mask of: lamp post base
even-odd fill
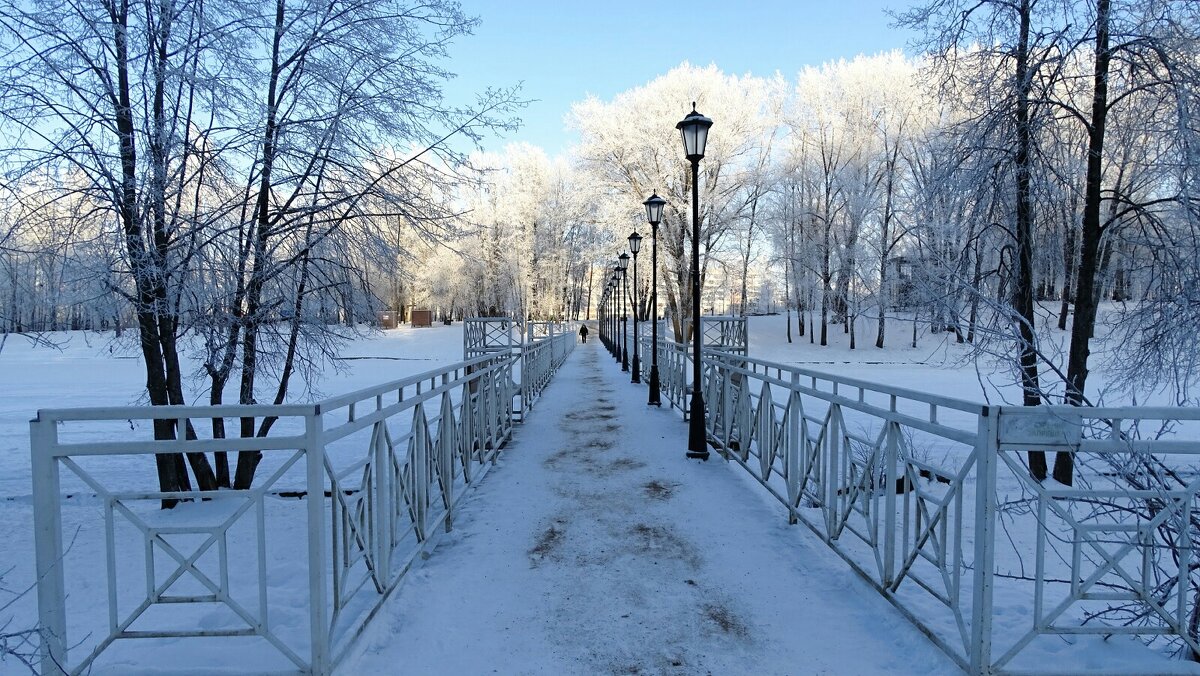
[[[635,384],[639,384],[641,383],[639,354],[635,351],[632,363],[632,373],[631,382]]]
[[[707,461],[709,454],[705,424],[705,408],[701,392],[693,392],[689,418],[689,435],[687,457]]]
[[[648,405],[653,406],[662,406],[661,401],[659,375],[657,365],[653,364],[651,368],[649,379],[649,386]]]

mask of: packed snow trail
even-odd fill
[[[492,470],[455,518],[455,527],[389,602],[339,671],[344,674],[904,674],[962,673],[894,609],[802,526],[788,526],[784,512],[715,454],[707,463],[684,458],[687,427],[673,410],[646,407],[646,387],[633,385],[595,341],[578,347]]]

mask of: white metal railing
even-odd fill
[[[570,333],[573,329],[574,322],[562,321],[537,321],[529,320],[525,325],[526,339],[530,341],[540,340],[544,338],[552,337],[564,333]]]
[[[710,443],[747,471],[787,508],[791,521],[804,523],[965,669],[973,673],[1057,673],[1032,646],[1054,636],[1134,634],[1144,637],[1167,635],[1200,654],[1190,622],[1197,617],[1192,543],[1199,533],[1194,513],[1200,478],[1191,470],[1166,488],[1154,478],[1179,471],[1200,452],[1200,441],[1141,438],[1149,427],[1162,421],[1200,421],[1200,410],[1175,408],[1110,408],[989,406],[760,360],[729,352],[705,351],[703,383]],[[1032,481],[1023,458],[1031,448],[1106,455],[1113,472],[1082,472],[1075,488]],[[659,340],[660,376],[671,404],[687,412],[687,347]],[[1133,664],[1113,667],[1122,674],[1145,668]],[[1004,613],[996,613],[994,598],[1002,599]]]
[[[512,434],[516,397],[527,412],[574,347],[572,333],[526,345],[520,354],[491,354],[308,405],[136,407],[42,410],[30,424],[43,673],[86,673],[113,653],[118,664],[125,646],[170,652],[170,644],[151,640],[205,637],[258,642],[264,650],[226,652],[240,670],[328,674],[409,570],[451,525],[461,495],[484,475]],[[154,453],[261,452],[257,484],[249,490],[159,492],[148,462]],[[184,429],[198,430],[217,418],[234,430],[242,420],[258,421],[278,418],[269,436],[252,438],[185,438]],[[169,421],[179,439],[153,440],[154,421]],[[92,493],[95,499],[67,501],[63,492]],[[185,501],[171,511],[158,508],[163,499]],[[222,653],[215,652],[206,666],[222,666]],[[521,372],[520,388],[514,387],[514,373]],[[181,673],[199,667],[181,664]],[[102,532],[87,525],[102,522]]]
[[[522,387],[522,415],[526,407],[525,402],[531,405],[539,399],[542,392],[549,383],[552,376],[565,361],[575,347],[575,333],[569,332],[553,334],[548,338],[525,345],[523,353],[521,389]]]
[[[672,406],[680,411],[687,421],[689,414],[688,399],[690,392],[691,354],[691,345],[687,343],[677,343],[660,337],[657,348],[658,352],[661,397]],[[643,336],[640,341],[640,351],[643,356],[640,360],[643,382],[648,382],[651,368],[651,338]]]

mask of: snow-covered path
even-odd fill
[[[788,526],[782,510],[714,454],[708,463],[685,460],[686,427],[674,411],[647,408],[645,387],[632,384],[595,341],[578,347],[502,457],[501,463],[472,495],[442,543],[390,601],[343,666],[340,673],[549,674],[657,673],[678,674],[959,674],[953,664],[802,526]]]

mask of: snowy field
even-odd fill
[[[33,536],[28,421],[42,408],[134,405],[144,402],[144,376],[135,346],[114,342],[112,334],[72,332],[47,336],[57,347],[38,346],[18,337],[10,337],[0,355],[0,477],[0,526],[7,536],[0,550],[0,571],[3,575],[0,607],[12,603],[0,613],[0,626],[10,631],[36,624],[36,597],[32,593],[13,598],[31,586],[34,578]],[[387,331],[349,344],[336,364],[314,386],[313,398],[338,394],[415,374],[462,359],[462,327],[458,324],[419,329],[405,328]],[[63,510],[67,545],[75,537],[73,554],[78,555],[90,550],[103,551],[102,508],[84,495],[68,501]],[[148,458],[106,458],[107,468],[96,462],[87,469],[112,485],[134,473],[153,479],[153,464]],[[303,548],[302,513],[296,513],[300,547],[284,547],[269,554],[285,579]],[[281,586],[282,600],[293,598],[294,606],[303,607],[305,599],[295,596],[305,590],[291,581]],[[103,614],[103,589],[77,590],[82,594]],[[0,674],[22,673],[23,668],[0,660]],[[191,402],[206,403],[207,392],[192,390]],[[182,352],[193,372],[199,367],[191,351]],[[295,509],[296,502],[273,505],[278,510]],[[118,673],[132,668],[132,661],[119,662]],[[281,534],[281,545],[295,534]],[[64,490],[79,489],[64,480]]]
[[[139,404],[143,387],[140,362],[128,345],[114,344],[110,335],[67,333],[52,336],[59,348],[36,347],[19,338],[10,338],[0,356],[0,471],[0,526],[7,531],[6,545],[0,550],[0,572],[4,573],[0,607],[33,583],[32,515],[27,422],[39,408]],[[755,357],[979,402],[1008,403],[1020,396],[1005,368],[985,364],[978,368],[967,360],[967,347],[953,343],[953,334],[923,335],[917,348],[908,347],[912,324],[900,321],[890,328],[886,350],[874,348],[874,322],[862,322],[858,329],[859,349],[849,350],[840,326],[830,326],[830,346],[820,347],[793,333],[793,344],[786,343],[783,316],[750,317],[750,354]],[[338,364],[313,385],[318,396],[329,396],[420,372],[463,358],[461,324],[446,327],[392,330],[350,344]],[[84,500],[77,508],[63,510],[68,532],[80,528],[78,547],[103,546],[96,528],[100,508]],[[398,656],[385,648],[383,635],[408,623],[399,616],[371,631],[361,664],[378,666]],[[36,620],[35,596],[27,594],[0,612],[0,625],[10,629],[30,627]],[[1100,654],[1152,665],[1157,658],[1121,638],[1121,647],[1110,646]],[[113,673],[154,673],[141,658],[126,648]],[[849,663],[864,667],[854,673],[879,671],[880,664],[862,662],[848,644],[842,651]],[[770,505],[765,493],[747,480],[740,489],[757,504]],[[417,589],[436,583],[437,565],[419,574]],[[1164,671],[1200,673],[1194,665],[1176,662],[1162,665]],[[286,548],[271,552],[270,557],[285,570],[289,554]],[[505,489],[490,486],[486,490],[500,492],[500,500],[516,499],[508,491],[521,491],[516,484]],[[642,400],[645,389],[633,388],[616,396]],[[80,591],[103,605],[102,589]],[[420,634],[403,645],[410,650],[420,650]],[[519,644],[525,655],[536,654],[537,645]],[[193,402],[204,403],[204,391],[193,391]],[[510,473],[500,472],[487,481],[502,482]],[[278,589],[285,599],[297,593],[297,589]],[[822,673],[845,673],[831,664]],[[1088,669],[1067,656],[1065,664]],[[602,369],[615,368],[602,357],[599,361]],[[651,614],[642,619],[649,622],[665,621]],[[0,661],[0,673],[8,674],[10,666]],[[569,670],[581,662],[557,663]],[[1104,379],[1103,370],[1097,368],[1096,381]],[[474,663],[463,662],[467,672]],[[112,471],[131,471],[126,466]]]
[[[856,331],[856,349],[849,349],[849,337],[841,324],[830,324],[827,336],[828,345],[823,347],[812,342],[813,334],[797,335],[795,314],[791,318],[793,343],[787,343],[785,315],[773,315],[748,317],[750,356],[825,372],[919,390],[981,403],[1002,404],[1021,404],[1021,395],[1011,363],[986,354],[977,360],[973,358],[973,345],[956,342],[953,332],[930,333],[928,321],[919,321],[917,347],[911,347],[913,327],[910,319],[887,319],[884,349],[875,348],[877,321],[873,318],[859,318]],[[1104,364],[1109,355],[1100,341],[1093,341],[1092,372],[1088,382],[1088,394],[1092,397],[1107,388],[1108,376]],[[1039,339],[1046,353],[1064,355],[1070,332],[1070,324],[1067,330],[1045,329]],[[1105,390],[1103,400],[1110,405],[1129,404],[1128,394]],[[1054,379],[1043,375],[1042,386],[1061,393],[1061,386],[1053,387]],[[1041,307],[1043,327],[1055,320]],[[1148,400],[1167,405],[1172,403],[1159,394]],[[1102,336],[1107,329],[1101,324],[1096,331]]]

